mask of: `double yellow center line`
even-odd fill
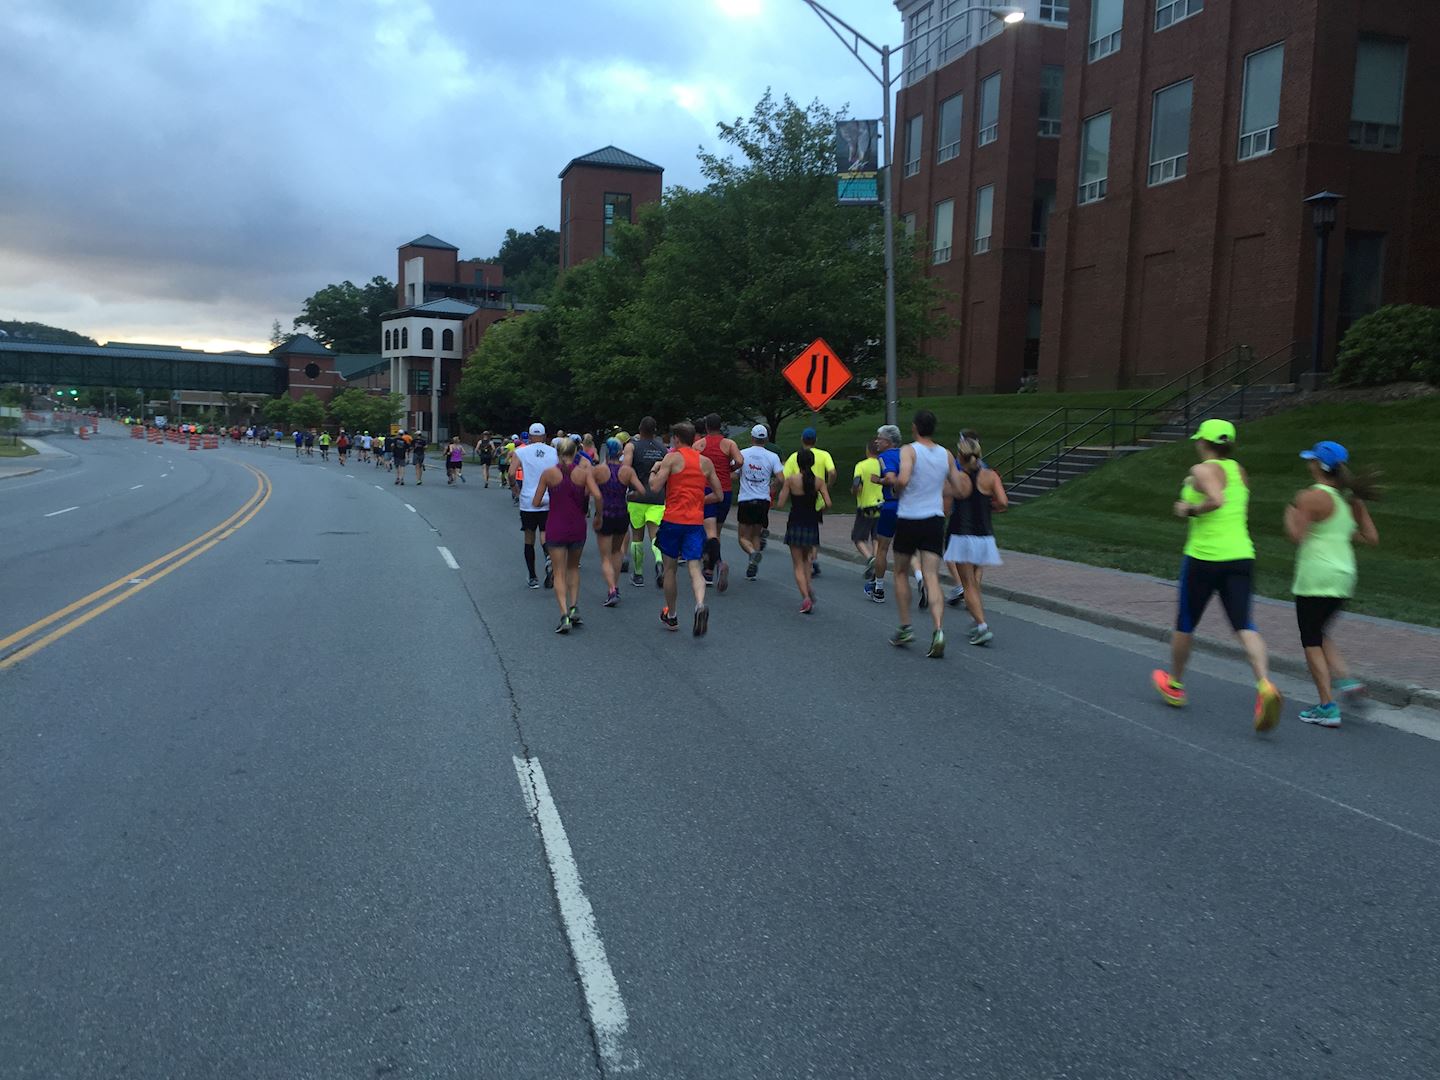
[[[271,482],[266,474],[248,465],[243,466],[256,477],[256,489],[239,510],[211,529],[185,544],[126,574],[105,586],[0,640],[0,670],[11,668],[160,580],[230,536],[250,521],[268,501],[271,493]],[[56,627],[37,637],[51,626]],[[19,644],[14,652],[5,653]]]

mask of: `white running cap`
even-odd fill
[[[536,422],[531,424],[528,430],[531,437],[542,437],[546,434],[546,430],[543,424]]]
[[[768,434],[767,428],[762,424],[758,424],[751,428],[751,434],[752,438],[764,441]]]

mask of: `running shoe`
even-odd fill
[[[1350,678],[1341,678],[1333,681],[1333,689],[1335,693],[1347,697],[1363,695],[1368,691],[1366,685],[1358,679]]]
[[[816,577],[821,576],[821,568],[818,560],[812,560],[811,567],[812,577]]]
[[[716,583],[714,572],[710,570],[702,570],[702,577],[707,587],[714,587]]]
[[[955,607],[963,603],[964,597],[964,591],[963,586],[954,586],[949,591],[946,598],[946,603],[950,606]]]
[[[1302,721],[1326,728],[1334,729],[1341,727],[1341,714],[1338,704],[1332,702],[1327,704],[1318,704],[1312,708],[1301,711],[1299,715]]]
[[[571,628],[572,623],[568,616],[562,616],[554,632],[561,635],[568,634]]]
[[[873,595],[875,586],[873,579],[866,579],[863,584],[863,589],[864,593],[867,598],[873,599]]]
[[[674,631],[678,631],[678,617],[672,613],[668,607],[662,607],[660,615],[660,620],[662,624],[667,630]]]
[[[803,615],[808,615],[812,613],[814,605],[812,600],[808,598],[804,598],[800,606],[799,613]]]
[[[619,589],[610,589],[607,593],[607,597],[604,602],[603,606],[608,608],[616,606],[620,601]]]
[[[757,552],[750,557],[746,570],[745,576],[747,580],[753,581],[757,579],[758,569],[758,565]]]
[[[528,588],[536,590],[540,589],[540,584],[537,578],[531,575],[528,580]]]
[[[695,609],[694,615],[693,630],[693,636],[697,637],[701,637],[705,635],[708,629],[708,607],[705,605],[701,605]]]
[[[1282,694],[1269,679],[1257,683],[1257,695],[1254,714],[1254,727],[1257,732],[1265,732],[1274,728],[1279,721],[1284,698]]]
[[[1158,669],[1152,672],[1151,678],[1152,684],[1165,702],[1174,707],[1181,707],[1188,704],[1188,697],[1182,684],[1171,679],[1166,671]]]
[[[897,647],[902,647],[907,646],[914,641],[914,634],[912,628],[908,625],[898,627],[896,631],[889,637],[889,643]]]
[[[546,569],[543,584],[544,588],[549,589],[553,588],[553,570],[547,559]]]
[[[943,658],[945,646],[945,637],[942,629],[934,631],[930,645],[926,655],[930,658]]]
[[[584,623],[581,618],[577,607],[573,606],[569,608],[568,616],[569,620],[573,626],[578,627]]]
[[[977,626],[970,631],[968,636],[968,640],[971,645],[978,646],[983,646],[992,641],[994,636],[988,627],[983,629]]]
[[[928,609],[929,604],[928,589],[923,579],[919,583],[919,590],[918,609],[923,610]]]
[[[728,563],[722,560],[717,564],[716,573],[716,584],[717,592],[722,593],[728,589],[729,570]]]
[[[886,596],[883,585],[877,582],[874,586],[870,594],[870,599],[876,603],[884,603]]]
[[[644,587],[644,578],[643,573],[634,573],[631,578],[633,587]]]

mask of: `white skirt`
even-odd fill
[[[949,562],[971,564],[979,566],[997,566],[1002,564],[994,536],[949,535],[944,554],[945,561]]]

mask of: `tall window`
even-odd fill
[[[420,347],[424,350],[433,350],[434,346],[434,334],[433,329],[429,327],[424,327],[421,332],[421,342]]]
[[[993,225],[994,185],[987,185],[977,189],[975,212],[975,233],[973,249],[975,254],[982,254],[990,251]]]
[[[1111,113],[1107,111],[1086,119],[1083,124],[1078,198],[1077,202],[1081,205],[1103,199],[1108,192],[1108,162],[1111,120]]]
[[[1346,230],[1344,261],[1340,286],[1339,313],[1340,333],[1344,332],[1353,322],[1381,306],[1383,298],[1383,268],[1386,235],[1384,233]]]
[[[1406,42],[1372,37],[1360,37],[1357,48],[1349,141],[1352,146],[1368,150],[1399,151],[1401,143],[1401,128],[1407,53]]]
[[[954,199],[948,199],[936,204],[934,216],[933,243],[933,253],[932,260],[935,265],[950,261],[952,248],[954,212]]]
[[[1284,47],[1282,43],[1248,55],[1245,60],[1238,159],[1243,160],[1271,153],[1276,147]]]
[[[903,175],[907,177],[916,175],[919,171],[922,148],[922,133],[923,115],[915,115],[908,118],[906,126],[905,147],[905,157]]]
[[[408,349],[408,327],[402,327],[400,334],[400,349]]]
[[[1088,58],[1091,63],[1117,51],[1121,45],[1121,33],[1123,14],[1123,0],[1093,0],[1091,11],[1091,21]]]
[[[1040,0],[1039,9],[1039,20],[1068,26],[1069,6],[1069,0]]]
[[[1045,250],[1048,242],[1048,229],[1049,219],[1054,207],[1056,192],[1056,181],[1052,179],[1037,179],[1035,183],[1032,202],[1031,247],[1037,250]]]
[[[631,223],[632,196],[628,193],[608,193],[604,195],[603,255],[613,255],[614,226],[618,222]]]
[[[948,98],[941,104],[937,156],[937,163],[942,163],[959,156],[960,148],[964,98],[962,93]]]
[[[901,224],[904,234],[911,239],[915,236],[917,224],[917,215],[912,212],[901,215]]]
[[[1156,0],[1156,9],[1155,28],[1157,32],[1187,18],[1200,13],[1204,6],[1204,0]]]
[[[906,38],[907,42],[905,60],[905,80],[906,86],[923,77],[930,70],[932,54],[933,35],[929,33],[933,20],[933,3],[926,3],[911,13]]]
[[[980,87],[978,146],[984,146],[997,140],[998,131],[1000,88],[1000,73],[996,72],[983,80]]]
[[[391,330],[387,329],[384,332],[384,349],[388,352],[391,348]]]
[[[1192,100],[1193,80],[1186,80],[1155,92],[1152,104],[1152,129],[1148,181],[1152,186],[1183,178],[1188,172],[1188,148]]]
[[[446,351],[450,351],[454,349],[454,333],[452,329],[446,329],[442,331],[442,350]]]
[[[1042,83],[1039,108],[1038,134],[1043,137],[1059,137],[1061,133],[1061,116],[1063,101],[1063,89],[1064,67],[1055,65],[1045,65],[1042,69]]]
[[[942,29],[938,33],[940,48],[937,67],[943,65],[968,51],[971,44],[971,20],[969,16],[958,18],[946,25],[944,24],[954,16],[958,16],[973,4],[973,0],[945,0],[941,11],[940,22]]]

